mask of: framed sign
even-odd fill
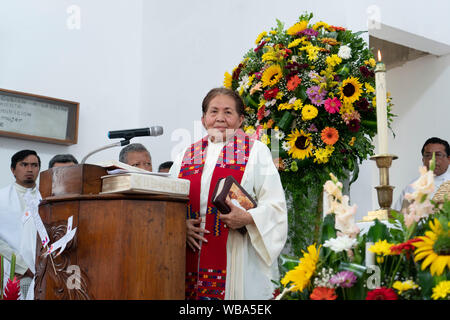
[[[0,89],[0,136],[3,136],[58,144],[69,145],[77,143],[79,108],[79,103],[70,101],[3,89]]]

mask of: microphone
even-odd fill
[[[123,130],[109,131],[108,134],[108,138],[110,139],[123,138],[127,140],[128,140],[134,137],[145,136],[158,136],[163,134],[163,127],[161,126],[154,126],[147,128],[143,128],[133,129]]]

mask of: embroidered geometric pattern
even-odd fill
[[[200,173],[198,172],[201,171],[204,165],[205,164],[197,164],[199,165],[195,165],[187,167],[182,167],[180,170],[179,176],[178,177],[180,178],[194,174]]]
[[[215,215],[214,218],[214,230],[213,235],[215,236],[219,236],[221,233],[220,228],[222,224],[221,220],[219,218],[218,209],[215,207],[207,207],[207,210],[206,215],[211,214]]]
[[[223,294],[224,294],[226,281],[226,270],[201,269],[199,271],[198,290],[199,294],[207,299],[220,299]],[[202,279],[214,279],[214,281],[205,281]]]
[[[200,212],[198,211],[193,211],[192,209],[192,205],[189,204],[187,207],[187,213],[186,218],[189,219],[196,219],[200,217]]]
[[[193,297],[195,296],[197,291],[198,273],[194,272],[188,272],[187,274],[186,272],[185,285],[185,296],[188,297]]]

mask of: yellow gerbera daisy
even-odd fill
[[[296,47],[297,46],[302,42],[302,38],[298,38],[294,40],[288,44],[288,48]]]
[[[299,131],[300,130],[296,129],[290,133],[286,139],[289,144],[291,148],[289,149],[288,154],[291,155],[295,159],[299,159],[304,160],[302,159],[309,158],[312,154],[313,146],[311,142],[311,133],[306,134],[303,130]]]
[[[400,295],[404,292],[409,290],[418,288],[418,285],[416,284],[411,280],[408,280],[403,282],[399,281],[396,281],[394,282],[392,287],[397,290]]]
[[[352,103],[358,100],[361,94],[361,88],[362,86],[358,79],[352,76],[343,81],[341,86],[340,88],[340,92],[341,100],[343,100],[345,104],[346,103]]]
[[[245,126],[244,128],[244,132],[249,135],[250,135],[254,134],[256,130],[255,130],[254,126]]]
[[[375,89],[368,83],[366,83],[368,82],[364,83],[365,89],[366,87],[366,92],[369,93],[375,93]]]
[[[305,105],[302,109],[302,120],[304,120],[305,121],[314,119],[318,114],[318,109],[312,105],[308,104],[309,105]]]
[[[415,251],[415,262],[426,258],[422,263],[421,269],[424,270],[430,265],[430,269],[431,275],[435,275],[440,276],[444,271],[446,267],[450,270],[450,249],[448,245],[449,230],[445,233],[438,219],[434,219],[434,223],[430,220],[429,225],[431,230],[425,232],[425,236],[417,237],[423,241],[414,242],[413,245],[417,248]]]
[[[334,147],[332,146],[328,146],[325,148],[317,148],[319,149],[315,150],[314,155],[315,157],[314,162],[321,164],[326,163],[329,161],[329,158],[334,150]]]
[[[292,109],[294,105],[292,104],[286,103],[282,103],[278,105],[278,109],[279,111],[282,110],[288,110]]]
[[[267,145],[270,143],[270,139],[268,135],[267,134],[263,134],[260,139],[260,141]]]
[[[330,67],[334,67],[342,62],[342,60],[337,54],[333,54],[333,55],[327,57],[326,60],[326,64],[330,66]]]
[[[299,264],[293,269],[286,273],[286,275],[281,279],[281,283],[286,287],[289,283],[293,283],[292,287],[290,287],[290,291],[303,291],[310,282],[310,278],[314,275],[319,257],[321,245],[317,249],[314,243],[308,247],[306,252],[302,250],[303,256],[299,261]]]
[[[224,80],[223,84],[225,88],[231,89],[232,83],[232,75],[227,72],[225,72],[224,76]]]
[[[263,87],[272,86],[279,82],[279,81],[282,77],[283,76],[282,71],[280,66],[275,64],[276,65],[272,65],[264,71],[262,76],[261,78],[263,85]]]
[[[303,20],[301,21],[296,23],[287,30],[287,34],[293,36],[307,28],[308,22],[309,21]]]
[[[321,28],[323,28],[328,29],[329,27],[330,26],[326,23],[322,21],[315,23],[312,28],[315,30],[317,30]]]
[[[390,248],[393,244],[387,242],[387,240],[379,240],[369,248],[369,250],[377,255],[377,262],[382,264],[384,260],[384,256],[392,255],[393,254]]]
[[[432,290],[433,293],[431,297],[435,300],[437,300],[441,298],[444,299],[450,294],[450,281],[446,280],[448,281],[442,281],[437,284]]]

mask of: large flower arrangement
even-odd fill
[[[317,215],[311,215],[311,208],[320,206],[321,187],[328,177],[328,172],[334,172],[339,179],[345,178],[350,172],[358,169],[357,164],[373,153],[372,139],[376,133],[376,109],[374,68],[376,64],[372,53],[360,36],[361,32],[353,33],[349,30],[322,22],[311,23],[312,14],[303,14],[296,23],[286,30],[281,22],[268,32],[264,31],[257,37],[254,48],[250,49],[232,73],[225,72],[224,86],[237,91],[245,101],[245,131],[257,137],[272,150],[290,201],[289,225],[292,245],[309,242],[312,238],[304,237],[315,233],[305,229],[318,223]],[[389,123],[392,119],[390,98],[388,99]],[[356,171],[353,178],[357,177]]]
[[[367,233],[362,234],[352,218],[357,207],[348,205],[348,197],[342,195],[342,184],[333,176],[324,186],[329,196],[330,210],[323,221],[321,238],[318,245],[314,244],[309,246],[300,259],[295,259],[284,256],[282,265],[285,273],[281,280],[280,287],[275,293],[276,299],[324,299],[328,300],[343,299],[390,300],[405,299],[450,299],[450,200],[437,204],[430,200],[430,194],[434,188],[432,176],[434,172],[421,168],[421,177],[415,184],[416,192],[407,196],[412,202],[405,213],[394,212],[394,218],[390,219],[388,225],[377,220]],[[368,259],[369,255],[373,255],[372,259]]]

